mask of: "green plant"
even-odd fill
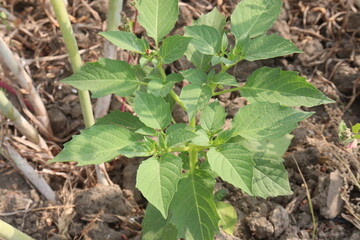
[[[347,127],[344,121],[341,121],[339,125],[339,139],[343,142],[347,144],[348,144],[348,148],[353,148],[357,147],[358,141],[360,138],[360,123],[358,123],[352,126],[351,129],[351,130]]]
[[[234,229],[234,211],[228,210],[230,206],[218,201],[213,194],[216,177],[220,177],[248,194],[265,198],[272,196],[291,194],[287,173],[280,158],[286,150],[292,137],[289,133],[296,127],[298,122],[314,114],[294,109],[290,106],[312,106],[333,102],[295,72],[265,67],[253,72],[244,86],[240,86],[233,75],[227,74],[228,69],[243,60],[252,61],[302,52],[292,43],[275,34],[269,35],[265,34],[277,18],[281,10],[282,0],[244,0],[239,3],[231,17],[231,32],[225,32],[226,19],[216,9],[194,21],[192,26],[186,27],[184,36],[177,35],[165,37],[174,26],[178,15],[178,0],[141,0],[136,2],[139,15],[138,19],[154,42],[150,42],[129,32],[115,31],[99,33],[105,38],[121,48],[141,55],[140,65],[131,65],[122,61],[103,59],[93,63],[88,63],[77,72],[62,81],[83,90],[90,90],[95,98],[111,94],[127,97],[137,116],[125,112],[115,111],[100,119],[91,127],[65,144],[64,149],[53,161],[77,161],[79,165],[98,164],[111,160],[121,154],[130,157],[150,157],[141,163],[137,175],[137,186],[149,202],[143,224],[143,239],[211,239],[219,229],[219,223],[230,232]],[[213,97],[224,93],[239,90],[249,103],[240,109],[232,121],[230,129],[223,130],[226,114],[221,104]],[[184,55],[197,67],[166,75],[163,64],[170,64]],[[171,114],[175,103],[187,112],[189,124],[175,123]],[[173,90],[174,85],[184,79],[191,83],[183,87],[179,97]],[[228,37],[235,38],[235,47],[229,44]],[[224,86],[235,87],[224,91]],[[224,213],[233,212],[230,217]]]

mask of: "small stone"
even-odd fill
[[[326,205],[320,209],[320,214],[326,218],[328,219],[332,219],[336,217],[341,211],[343,207],[344,203],[341,197],[341,195],[343,184],[343,180],[338,170],[335,171],[331,173],[330,174],[330,180],[329,185],[327,191],[326,201]]]
[[[274,236],[277,237],[278,237],[289,227],[290,223],[289,215],[288,212],[281,206],[279,205],[275,207],[275,208],[270,214],[269,219],[272,224],[273,224],[274,228]]]
[[[274,228],[272,224],[266,218],[257,213],[254,213],[252,214],[246,218],[247,224],[250,230],[257,238],[261,239],[270,238],[274,233]]]

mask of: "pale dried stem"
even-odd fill
[[[10,144],[8,141],[5,141],[1,150],[0,151],[2,155],[10,161],[15,164],[15,165],[20,171],[35,187],[48,201],[52,201],[54,202],[56,201],[56,197],[55,193],[47,183],[42,176],[41,176],[28,164],[27,160],[22,157]]]
[[[42,148],[46,150],[48,148],[45,142],[34,127],[25,119],[11,103],[5,95],[3,91],[0,91],[0,113],[13,122],[14,126],[28,139],[32,142],[39,145]]]
[[[7,66],[14,75],[18,81],[18,83],[26,92],[29,96],[29,100],[33,107],[37,117],[47,130],[48,132],[52,134],[52,130],[50,126],[50,121],[44,104],[39,94],[35,88],[33,84],[32,80],[21,65],[20,60],[17,54],[13,54],[3,39],[3,35],[0,35],[0,60],[3,64],[3,65]]]

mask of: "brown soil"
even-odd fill
[[[228,236],[224,233],[217,234],[216,239],[277,239],[286,240],[311,239],[313,224],[307,192],[309,192],[316,220],[316,239],[360,239],[360,166],[358,149],[347,149],[338,139],[337,135],[339,122],[343,119],[348,125],[360,122],[360,100],[359,96],[360,70],[360,0],[323,0],[310,1],[285,0],[281,16],[270,31],[292,40],[304,53],[270,60],[241,63],[230,70],[241,83],[252,71],[264,65],[297,71],[328,96],[334,99],[336,103],[303,110],[316,112],[312,117],[301,123],[293,133],[294,137],[288,151],[284,157],[294,195],[265,199],[250,197],[232,186],[219,180],[218,187],[227,193],[225,199],[235,207],[238,215],[238,226],[234,236]],[[13,139],[15,148],[42,174],[57,193],[59,200],[55,203],[47,202],[18,172],[8,161],[0,159],[0,218],[37,239],[140,239],[142,219],[146,202],[135,186],[135,173],[141,159],[127,159],[122,157],[106,164],[113,186],[97,186],[93,167],[77,167],[74,163],[60,164],[47,164],[40,152]],[[27,70],[35,81],[48,110],[55,136],[66,140],[83,128],[80,107],[76,90],[61,83],[61,79],[72,73],[60,33],[47,0],[0,0],[0,6],[10,11],[15,20],[0,24],[0,28],[5,34],[12,50],[20,55]],[[68,8],[84,62],[95,61],[101,56],[102,39],[97,33],[104,30],[106,15],[105,0],[69,0]],[[239,0],[183,0],[180,9],[180,18],[174,32],[183,34],[183,27],[190,24],[192,20],[216,6],[228,17]],[[229,93],[218,98],[225,105],[230,119],[244,103],[237,93]],[[176,71],[192,67],[184,58],[167,67],[167,71]],[[7,123],[2,121],[3,136],[10,136],[19,134]],[[53,154],[57,154],[62,146],[62,142],[49,141]],[[9,83],[12,77],[4,68],[0,73],[0,80]],[[134,10],[127,1],[124,9],[127,17],[134,18]],[[112,110],[120,108],[121,104],[115,97],[111,105]],[[118,59],[126,60],[128,54],[120,49]],[[183,117],[180,111],[175,118],[180,121]],[[143,34],[143,29],[138,26],[137,35]]]

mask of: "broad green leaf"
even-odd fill
[[[243,138],[239,136],[233,138],[228,142],[231,143],[236,143],[241,145],[253,152],[261,152],[274,154],[280,156],[284,155],[293,138],[293,135],[289,134],[284,135],[278,138],[265,139],[261,140],[250,140]]]
[[[156,145],[155,141],[146,141],[142,142],[133,142],[123,148],[122,148],[119,150],[118,151],[119,155],[123,155],[129,158],[138,157],[146,157],[150,156],[154,154],[156,149]]]
[[[120,127],[125,128],[133,132],[134,132],[146,126],[140,121],[138,117],[136,117],[130,113],[128,112],[122,112],[118,110],[110,112],[108,115],[98,119],[97,120],[95,124],[98,125],[105,125],[107,124],[116,125]]]
[[[178,18],[179,9],[178,8],[178,0],[140,0],[137,7],[139,13],[138,20],[141,25],[146,29],[147,35],[152,37],[155,41],[157,45],[165,35],[169,33],[174,26]]]
[[[237,219],[238,221],[236,211],[232,205],[231,204],[220,201],[217,201],[216,204],[218,214],[220,218],[219,225],[222,229],[225,232],[230,235],[233,235],[236,229]]]
[[[232,127],[235,131],[234,135],[239,135],[247,139],[254,140],[277,138],[282,136],[290,132],[297,127],[297,123],[311,116],[314,112],[305,112],[293,109],[294,108],[279,105],[275,103],[260,102],[256,102],[241,108],[235,116],[232,122]]]
[[[188,114],[189,120],[196,116],[197,112],[203,109],[207,104],[212,96],[212,91],[210,87],[206,85],[200,88],[200,87],[194,84],[189,84],[183,88],[180,97],[186,108],[186,110]]]
[[[211,103],[205,107],[205,108],[201,114],[200,119],[200,124],[202,128],[206,131],[210,133],[213,133],[217,131],[222,128],[225,122],[225,119],[226,115],[225,110],[218,101],[214,101],[216,102]]]
[[[139,118],[143,123],[149,127],[157,129],[162,129],[169,125],[171,121],[172,115],[171,117],[170,105],[161,97],[157,97],[151,94],[143,93],[136,93],[134,101],[134,109]]]
[[[228,38],[227,33],[223,33],[222,37],[221,46],[221,50],[222,52],[226,52],[229,42],[228,43]]]
[[[167,147],[170,147],[177,146],[184,143],[188,142],[197,136],[196,134],[189,130],[181,129],[174,129],[176,130],[168,131],[167,129],[166,136],[166,143]]]
[[[143,82],[147,82],[147,76],[153,72],[154,72],[155,69],[153,67],[147,66],[135,65],[131,65],[131,66],[135,72],[136,76],[138,80]]]
[[[201,129],[200,129],[195,132],[196,136],[196,137],[192,139],[192,143],[199,146],[209,146],[210,144],[210,140],[208,135],[205,130]]]
[[[191,40],[191,38],[177,35],[175,35],[164,39],[164,40],[161,46],[159,54],[162,58],[164,62],[164,64],[169,64],[177,60],[182,57],[187,49],[189,44]]]
[[[180,71],[181,74],[185,79],[193,84],[199,85],[203,85],[207,80],[207,76],[205,72],[203,70],[199,69],[190,69],[186,70]]]
[[[207,71],[210,67],[212,56],[213,55],[207,55],[202,53],[198,51],[194,45],[190,43],[188,47],[188,49],[185,53],[185,55],[190,62],[194,64],[195,67],[204,71]]]
[[[87,129],[81,131],[79,135],[74,136],[71,141],[65,143],[64,148],[51,162],[66,162],[73,161],[78,162],[78,166],[103,163],[113,159],[119,155],[118,150],[130,144],[135,140],[131,132],[124,128],[122,128],[116,125],[108,124],[104,125],[94,125]]]
[[[171,223],[170,222],[170,216],[166,219],[164,219],[161,213],[155,207],[150,204],[148,204],[145,216],[142,222],[142,240],[177,240],[177,231],[175,226]]]
[[[292,194],[292,192],[289,184],[288,175],[286,170],[283,164],[283,159],[277,155],[260,153],[256,153],[254,156],[255,168],[254,168],[253,191],[254,196],[259,196],[263,198],[272,197],[283,195],[288,195]]]
[[[226,24],[226,18],[216,9],[218,8],[214,8],[212,11],[204,15],[201,15],[197,20],[193,22],[193,25],[205,25],[210,26],[216,29],[219,33],[223,33],[224,32],[224,28]]]
[[[179,181],[181,177],[182,173],[182,160],[174,155],[169,153],[163,154],[161,158],[153,157],[142,162],[139,167],[137,174],[136,182],[136,186],[150,203],[159,210],[164,218],[167,218],[169,206],[172,199],[177,190]]]
[[[139,39],[135,34],[131,32],[119,31],[109,31],[105,32],[102,32],[98,34],[102,36],[116,46],[122,49],[135,52],[137,53],[144,54],[149,47],[148,42],[144,39]]]
[[[287,55],[295,53],[301,53],[301,51],[289,40],[283,38],[275,34],[270,35],[263,35],[258,37],[254,39],[249,40],[244,46],[240,55],[245,59],[249,61],[253,61],[257,60],[266,59]]]
[[[202,52],[200,53],[206,54],[213,55],[218,53],[220,49],[222,36],[215,28],[209,26],[203,25],[194,25],[196,26],[192,26],[186,27],[185,31],[185,35],[188,36],[192,37],[191,44],[193,44],[197,51]]]
[[[258,36],[264,33],[271,27],[278,17],[280,13],[282,4],[282,0],[242,0],[237,6],[231,16],[231,31],[235,36],[237,40],[246,35],[247,35],[251,38]]]
[[[190,173],[185,177],[180,180],[177,193],[175,195],[170,207],[172,216],[170,221],[178,228],[178,238],[186,238],[186,240],[213,240],[214,235],[218,230],[218,223],[219,219],[213,197],[213,191],[215,182],[213,177],[205,171],[195,170],[194,172]]]
[[[356,134],[360,131],[360,123],[358,123],[354,125],[353,124],[352,128],[351,128],[353,133]]]
[[[241,88],[241,95],[247,98],[248,102],[266,102],[277,103],[289,106],[303,106],[310,107],[333,102],[333,100],[329,99],[311,84],[307,82],[305,78],[299,76],[297,72],[289,71],[284,71],[274,68],[263,67],[253,72],[249,77],[244,87]]]
[[[145,126],[135,131],[135,133],[136,133],[147,136],[157,136],[158,134],[158,133],[155,129]]]
[[[236,86],[238,87],[239,85],[237,81],[234,76],[231,75],[225,72],[223,73],[219,73],[214,76],[213,82],[217,84],[229,86]]]
[[[213,146],[216,146],[221,145],[227,142],[231,139],[234,132],[234,129],[230,129],[220,132],[212,143]]]
[[[155,79],[150,81],[147,87],[147,92],[156,96],[164,97],[172,90],[175,83],[176,82],[165,82],[165,83],[160,79]]]
[[[167,134],[168,133],[172,131],[175,131],[180,129],[181,130],[190,131],[194,130],[194,128],[184,123],[175,123],[177,124],[173,124],[169,126],[166,130]]]
[[[134,93],[134,92],[138,87],[140,83],[136,77],[135,73],[131,66],[127,63],[122,61],[100,58],[98,62],[88,63],[82,67],[79,71],[68,77],[62,80],[62,82],[69,84],[81,90],[90,90],[92,93],[92,97],[96,98],[104,96],[111,94],[115,94],[121,96],[128,96]]]
[[[225,144],[218,148],[212,148],[207,152],[208,161],[210,165],[212,170],[215,172],[224,180],[243,190],[243,191],[247,193],[252,194],[253,168],[254,168],[253,153],[244,147],[240,145],[236,144]]]
[[[162,78],[156,78],[150,81],[147,86],[147,92],[152,94],[156,96],[159,96],[164,97],[168,95],[171,90],[172,90],[175,83],[178,82],[182,81],[183,79],[182,75],[173,73],[174,74],[171,74],[167,75],[165,84],[161,79]]]

